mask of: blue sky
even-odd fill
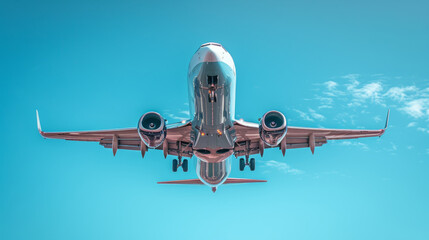
[[[424,1],[223,1],[175,1],[154,4],[148,1],[1,1],[0,6],[0,122],[2,129],[0,160],[0,239],[295,239],[428,239],[429,161],[429,26],[428,3]],[[150,110],[158,111],[172,122],[188,116],[186,76],[189,60],[200,45],[209,41],[219,42],[231,53],[237,67],[237,117],[254,122],[268,110],[275,109],[284,112],[291,126],[378,129],[383,127],[387,108],[391,109],[390,127],[382,138],[376,138],[331,142],[316,150],[314,157],[308,149],[288,150],[284,159],[277,150],[266,151],[264,158],[257,157],[257,171],[238,172],[238,161],[233,162],[232,177],[267,179],[269,183],[221,186],[215,195],[205,186],[159,186],[156,181],[196,178],[195,171],[171,173],[171,157],[164,159],[161,152],[151,151],[142,160],[139,152],[120,150],[114,158],[112,152],[94,143],[43,140],[36,130],[35,109],[39,109],[44,131],[89,130],[134,127],[142,114]],[[195,169],[195,161],[191,161],[190,168]]]

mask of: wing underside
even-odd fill
[[[338,129],[309,128],[295,127],[288,127],[287,134],[279,145],[273,147],[266,144],[260,139],[259,132],[259,125],[254,123],[250,123],[242,121],[236,121],[235,126],[237,137],[237,141],[234,150],[236,157],[257,154],[263,155],[264,149],[271,148],[279,148],[282,152],[284,156],[286,149],[305,148],[310,148],[314,154],[315,147],[319,147],[325,144],[330,140],[351,139],[369,137],[375,137],[383,135],[388,124],[389,112],[388,113],[385,128],[377,130],[360,130]]]
[[[136,150],[141,151],[143,158],[147,150],[147,148],[140,138],[137,128],[129,128],[110,130],[84,131],[56,132],[46,132],[42,131],[38,113],[36,110],[38,129],[40,134],[45,138],[60,139],[76,141],[80,141],[97,142],[106,148],[111,148],[115,156],[117,149]],[[191,157],[193,153],[189,133],[191,129],[191,123],[188,123],[180,125],[175,124],[167,125],[168,129],[166,139],[164,142],[158,149],[163,151],[165,156],[170,155],[174,155],[176,156],[180,154],[185,157]]]
[[[329,140],[350,139],[381,136],[385,132],[389,115],[388,113],[385,129],[373,130],[324,129],[316,128],[288,127],[287,134],[278,146],[269,146],[262,142],[259,133],[259,126],[258,124],[241,121],[234,122],[237,138],[234,149],[234,156],[247,156],[257,154],[263,155],[265,149],[272,148],[278,148],[285,154],[286,149],[305,148],[310,148],[313,153],[315,148],[326,144]],[[130,128],[110,130],[84,131],[58,132],[46,132],[42,131],[38,112],[37,115],[37,123],[40,134],[45,138],[62,139],[67,140],[97,142],[106,148],[111,148],[115,156],[117,149],[135,150],[140,151],[143,157],[148,149],[140,138],[137,128]],[[162,145],[156,148],[163,151],[165,157],[169,155],[188,157],[193,157],[193,148],[190,138],[191,122],[180,125],[174,124],[166,127],[168,128],[166,139]]]

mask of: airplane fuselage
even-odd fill
[[[198,159],[197,166],[197,174],[203,182],[211,186],[215,187],[223,183],[228,177],[231,167],[230,157],[231,157],[236,139],[235,131],[233,123],[235,116],[235,99],[236,77],[235,66],[231,56],[220,44],[214,43],[208,43],[202,45],[193,56],[189,65],[188,78],[188,84],[190,115],[193,117],[192,122],[191,140],[193,144],[194,154]]]

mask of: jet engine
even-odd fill
[[[143,115],[140,119],[138,123],[138,132],[142,141],[150,148],[155,148],[161,145],[164,141],[166,137],[167,132],[164,118],[158,113],[154,112],[148,112]]]
[[[273,147],[278,145],[282,141],[286,134],[287,130],[287,124],[285,116],[281,112],[275,111],[270,111],[265,113],[263,117],[261,118],[259,126],[259,130],[260,138],[268,145]]]

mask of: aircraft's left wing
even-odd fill
[[[286,149],[303,148],[310,148],[313,154],[316,146],[317,147],[324,145],[328,140],[351,139],[369,137],[375,137],[383,135],[388,124],[389,114],[388,111],[385,127],[384,129],[374,130],[360,130],[338,129],[309,128],[297,127],[287,127],[287,134],[279,145],[272,147],[269,146],[262,141],[259,134],[259,125],[254,123],[250,123],[242,121],[235,121],[235,127],[237,136],[237,140],[234,152],[236,157],[257,154],[263,155],[265,148],[274,148],[278,147],[282,152],[284,156]]]
[[[132,128],[109,130],[85,131],[61,132],[46,132],[42,131],[38,112],[36,110],[38,130],[41,135],[45,138],[62,139],[66,140],[81,141],[97,142],[106,148],[112,148],[114,156],[116,153],[117,149],[137,150],[141,152],[143,157],[148,149],[139,136],[137,128]],[[186,157],[192,157],[192,146],[190,142],[190,137],[191,123],[188,122],[184,124],[177,124],[167,125],[167,135],[163,144],[155,149],[163,150],[165,158],[168,155],[179,155]]]

